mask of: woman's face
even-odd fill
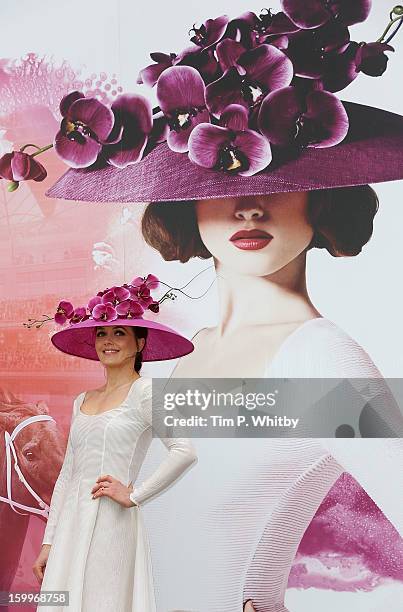
[[[275,273],[292,261],[306,249],[310,243],[314,233],[307,217],[308,194],[304,192],[294,192],[220,199],[202,200],[196,202],[196,214],[201,238],[206,247],[217,261],[226,267],[234,269],[241,273],[262,276]]]
[[[134,360],[137,352],[143,348],[145,341],[143,338],[137,339],[133,333],[133,329],[129,326],[98,326],[95,331],[95,348],[100,362],[105,365],[116,366],[120,366],[124,364],[129,360],[134,364]]]

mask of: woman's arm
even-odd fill
[[[55,530],[71,477],[73,464],[73,452],[71,444],[71,437],[69,432],[65,455],[62,466],[54,487],[50,504],[49,514],[42,542],[42,545],[47,544],[51,545],[52,543]],[[73,412],[71,424],[74,418],[76,409],[76,399],[74,402]]]
[[[167,455],[150,477],[148,478],[130,494],[131,501],[136,505],[141,505],[165,489],[179,478],[186,469],[197,461],[196,451],[190,441],[186,438],[166,438],[160,437],[161,440],[168,450]],[[145,388],[141,401],[140,412],[146,423],[152,427],[152,383]]]

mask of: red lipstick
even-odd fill
[[[258,250],[263,248],[273,239],[272,235],[263,230],[253,229],[251,230],[241,230],[235,233],[231,236],[229,240],[238,248],[242,250]]]

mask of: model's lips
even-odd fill
[[[107,354],[111,353],[115,353],[119,352],[119,349],[105,349],[104,348],[103,353]]]
[[[242,250],[258,250],[264,248],[273,238],[273,236],[267,232],[263,230],[255,229],[250,230],[241,230],[235,233],[230,237],[230,241],[238,248]]]

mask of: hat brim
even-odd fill
[[[112,321],[95,321],[91,319],[73,324],[55,333],[51,338],[53,345],[62,352],[72,355],[92,360],[99,361],[95,348],[95,328],[99,326],[125,326],[144,327],[149,330],[145,347],[142,352],[144,361],[157,361],[173,359],[186,355],[195,350],[192,342],[174,330],[157,322],[145,319],[120,319]]]
[[[186,154],[172,152],[165,142],[160,144],[138,163],[119,169],[110,165],[95,169],[69,169],[46,193],[48,197],[91,202],[133,202],[178,201],[267,194],[279,192],[290,192],[368,184],[403,179],[403,116],[383,110],[350,102],[343,102],[349,117],[350,125],[348,135],[341,144],[327,148],[308,148],[294,157],[288,152],[288,159],[276,157],[269,167],[256,175],[246,177],[203,168],[192,163]]]

